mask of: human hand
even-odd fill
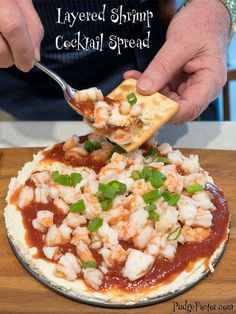
[[[173,99],[180,104],[179,110],[170,122],[175,123],[182,123],[196,118],[205,110],[209,103],[215,99],[219,94],[226,81],[227,75],[227,46],[228,34],[230,26],[230,16],[223,4],[218,0],[193,0],[186,7],[181,9],[173,18],[168,28],[166,42],[143,73],[133,70],[127,71],[124,75],[125,79],[132,77],[138,80],[137,88],[140,93],[148,95],[158,91]]]
[[[33,6],[32,0],[1,0],[0,15],[0,68],[7,68],[15,64],[19,70],[27,72],[34,66],[34,59],[40,59],[40,45],[44,34],[44,30],[38,15]]]

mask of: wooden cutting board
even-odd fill
[[[205,306],[205,310],[200,311],[198,306],[198,311],[193,313],[207,313],[207,305],[223,305],[228,304],[229,307],[227,313],[236,313],[236,200],[236,151],[204,150],[181,150],[186,154],[198,154],[200,157],[200,162],[203,167],[210,172],[214,179],[216,184],[223,190],[228,201],[230,211],[232,215],[231,222],[231,232],[228,246],[223,258],[216,268],[215,272],[207,277],[196,286],[187,292],[171,300],[144,308],[128,309],[103,309],[98,307],[85,305],[68,299],[52,291],[44,286],[32,277],[20,264],[14,255],[8,243],[6,236],[3,216],[3,212],[5,205],[5,198],[7,191],[10,178],[16,175],[18,170],[23,166],[25,162],[32,160],[32,154],[40,150],[36,148],[18,148],[14,149],[0,149],[0,208],[1,212],[0,221],[0,313],[23,313],[27,314],[36,313],[73,313],[88,314],[105,313],[103,314],[117,313],[140,314],[148,312],[149,314],[174,313],[187,313],[186,309],[177,308],[177,304],[187,307],[199,305]],[[221,310],[217,310],[211,313],[225,313],[226,311]]]

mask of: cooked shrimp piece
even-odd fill
[[[164,248],[162,248],[160,252],[161,256],[162,256],[167,259],[169,260],[173,260],[175,256],[177,248],[177,241],[175,244],[171,243],[173,244],[167,243]]]
[[[146,245],[146,250],[147,254],[154,256],[158,256],[161,252],[161,249],[165,248],[166,242],[166,237],[161,233],[155,233],[148,242],[147,247]]]
[[[141,250],[145,249],[146,246],[148,242],[152,236],[154,229],[151,225],[147,225],[142,229],[133,237],[133,241],[134,245],[136,248]]]
[[[120,172],[120,170],[112,168],[109,163],[107,166],[103,167],[100,171],[98,175],[98,178],[100,183],[106,183],[104,184],[111,182],[112,180],[116,180]]]
[[[190,155],[189,158],[185,159],[182,164],[181,167],[184,171],[187,174],[198,173],[200,170],[199,159],[197,155]]]
[[[73,148],[78,146],[79,142],[79,137],[76,135],[74,135],[71,137],[66,141],[65,142],[63,145],[63,149],[64,151],[68,151]]]
[[[30,176],[30,179],[34,182],[37,187],[42,187],[44,185],[51,185],[49,184],[53,183],[52,177],[50,171],[46,170],[42,171],[40,171],[35,173]]]
[[[118,234],[115,230],[110,227],[106,221],[103,221],[103,225],[99,228],[97,232],[99,237],[103,243],[109,243],[113,245],[118,245]]]
[[[67,242],[70,241],[70,237],[72,232],[72,229],[65,224],[61,224],[59,228],[58,228],[61,234],[63,241],[63,242]]]
[[[112,156],[110,162],[110,167],[112,166],[113,168],[121,170],[124,170],[126,166],[128,159],[128,158],[121,154],[115,152]]]
[[[40,203],[47,204],[49,201],[49,192],[47,187],[43,186],[44,187],[36,187],[35,192],[35,199],[36,203]]]
[[[183,161],[183,160],[180,154],[178,154],[178,151],[174,151],[169,153],[168,154],[167,156],[171,164],[177,165],[181,165]]]
[[[79,264],[78,259],[71,253],[67,253],[60,258],[58,263],[55,268],[55,275],[59,277],[65,278],[70,281],[74,281],[77,277],[80,272],[81,272],[81,268]]]
[[[158,221],[155,224],[155,228],[158,232],[162,232],[163,233],[167,231],[174,225],[177,223],[178,219],[179,212],[174,207],[168,206],[161,214]]]
[[[83,214],[88,219],[92,219],[98,216],[101,212],[102,211],[100,203],[98,201],[97,197],[91,194],[87,193],[86,193],[82,195],[82,199],[84,200],[85,204],[85,210]]]
[[[83,188],[83,193],[86,193],[95,194],[99,191],[98,190],[99,183],[96,178],[96,174],[93,172],[86,174],[86,178],[85,180],[86,182]]]
[[[51,225],[53,226],[50,226],[46,235],[45,240],[46,246],[56,246],[61,244],[64,243],[60,230],[57,228],[55,224]]]
[[[193,193],[192,199],[196,202],[196,206],[201,209],[206,210],[211,210],[211,211],[215,210],[215,206],[214,205],[211,201],[210,196],[206,191],[200,191],[202,192],[198,192],[194,194]]]
[[[100,101],[96,103],[94,109],[94,122],[93,126],[97,128],[104,128],[106,127],[108,123],[109,113],[111,109],[111,108],[107,103],[103,101]]]
[[[193,220],[197,214],[197,209],[193,200],[190,198],[186,196],[181,196],[180,200],[177,203],[178,208],[180,216],[180,220],[188,225],[191,225],[193,222]]]
[[[84,148],[82,144],[78,144],[78,146],[70,149],[70,150],[67,151],[66,150],[64,155],[66,160],[70,160],[83,161],[85,157],[89,155],[89,154]]]
[[[169,145],[171,144],[165,143],[161,144],[161,145],[157,147],[160,154],[165,155],[166,155],[172,152],[173,151],[171,146]]]
[[[70,204],[76,203],[81,197],[81,192],[77,190],[73,187],[67,186],[58,185],[59,194],[59,198],[63,200],[65,203]]]
[[[104,221],[105,221],[111,225],[113,225],[122,220],[128,220],[129,216],[130,216],[130,212],[126,209],[125,210],[122,206],[118,206],[117,208],[109,210],[110,211],[103,211],[100,215],[101,219],[102,217]]]
[[[104,247],[98,252],[102,255],[105,264],[106,266],[111,267],[115,266],[117,264],[121,263],[125,261],[127,257],[127,253],[126,250],[124,250],[120,244],[114,246],[113,245],[108,248]]]
[[[92,87],[87,89],[77,91],[74,96],[77,103],[90,101],[94,102],[99,101],[104,99],[102,98],[104,98],[102,93],[101,90],[96,87]]]
[[[100,249],[102,247],[102,243],[98,235],[97,236],[97,232],[92,232],[91,235],[91,241],[90,248],[93,249]]]
[[[192,226],[198,226],[207,228],[211,226],[212,224],[212,220],[213,218],[211,212],[209,210],[205,210],[198,208],[197,210],[197,214],[193,219]]]
[[[34,199],[34,190],[33,188],[26,185],[22,188],[20,193],[19,196],[17,204],[19,208],[23,209],[25,207],[29,206]]]
[[[128,257],[126,261],[125,265],[122,271],[124,277],[128,278],[131,282],[132,281],[136,280],[144,276],[152,267],[154,263],[155,259],[154,257],[137,250],[133,249],[129,249],[128,253]]]
[[[39,222],[37,219],[38,218],[36,218],[32,220],[32,224],[33,228],[39,231],[44,232],[48,229],[45,227],[40,223]]]
[[[130,110],[131,110],[131,106],[128,101],[122,101],[118,104],[119,106],[119,110],[120,114],[125,115],[129,114]]]
[[[174,193],[181,193],[183,189],[183,183],[184,177],[182,176],[178,173],[175,165],[166,165],[161,168],[161,172],[166,176],[166,178],[164,182],[164,186],[168,189],[169,192]]]
[[[184,177],[184,187],[191,185],[199,184],[205,187],[205,186],[207,182],[207,175],[202,173],[193,173],[191,174],[190,174]]]
[[[118,235],[118,239],[121,240],[122,240],[126,241],[130,239],[132,237],[128,234],[127,229],[128,231],[128,221],[119,221],[119,222],[113,225],[112,224],[112,229],[116,231]]]
[[[91,241],[89,236],[89,232],[87,228],[88,227],[81,227],[79,226],[75,228],[72,234],[72,236],[71,243],[75,245],[79,245],[80,242],[84,242],[86,244],[90,244]]]
[[[70,212],[63,221],[63,223],[68,225],[69,227],[74,229],[75,228],[83,224],[86,224],[87,220],[84,216],[79,214],[80,213],[72,213]]]
[[[65,203],[62,199],[58,198],[56,198],[53,202],[53,203],[59,210],[60,211],[64,214],[67,214],[70,210],[70,209],[69,205]]]
[[[79,258],[82,262],[87,262],[93,260],[94,260],[93,254],[92,253],[89,248],[85,243],[81,242],[80,241],[79,245],[76,246],[76,251]]]
[[[117,129],[117,130],[113,132],[110,139],[114,142],[120,145],[123,145],[131,143],[133,140],[133,135],[130,130]]]
[[[83,269],[84,277],[85,282],[91,287],[96,290],[100,290],[99,289],[102,284],[102,281],[104,276],[102,272],[99,270],[95,268],[86,268],[88,269]]]
[[[37,212],[37,219],[40,224],[47,228],[50,227],[53,223],[54,213],[50,211],[46,210],[41,210]]]
[[[142,208],[146,206],[146,204],[143,199],[140,195],[136,194],[137,195],[131,195],[126,198],[126,204],[125,202],[124,207],[128,209],[132,212],[138,209]]]
[[[130,116],[128,115],[121,114],[120,110],[120,105],[117,103],[113,105],[115,106],[113,107],[108,119],[109,124],[122,127],[126,127],[130,125],[131,121],[130,120]],[[123,108],[123,105],[122,106]]]
[[[153,190],[153,189],[149,182],[147,182],[143,179],[138,180],[134,181],[134,182],[129,189],[129,191],[136,195],[138,195],[146,193],[152,190]]]
[[[44,255],[49,259],[51,260],[55,260],[59,259],[60,255],[60,251],[58,246],[52,247],[48,247],[44,246],[42,250],[43,250]]]
[[[182,230],[182,234],[186,242],[201,242],[208,238],[211,232],[211,230],[210,228],[206,228],[200,227],[194,228],[185,225]]]
[[[142,112],[142,108],[140,103],[136,103],[135,106],[131,106],[130,112],[129,112],[131,117],[136,117],[140,116]]]
[[[145,210],[141,208],[137,210],[132,213],[129,219],[128,227],[127,231],[129,236],[132,237],[142,230],[147,223],[149,215],[148,216],[148,211]]]
[[[49,186],[48,190],[49,196],[50,199],[53,200],[57,198],[58,198],[59,193],[58,189],[54,186]]]

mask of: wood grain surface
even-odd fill
[[[195,307],[197,301],[199,305],[206,306],[201,311],[199,306],[198,311],[192,310],[193,313],[236,313],[236,151],[204,150],[181,150],[186,154],[194,153],[199,154],[201,165],[210,172],[214,179],[216,184],[223,190],[228,201],[231,218],[231,232],[228,246],[223,258],[216,268],[215,272],[207,277],[196,286],[187,292],[175,298],[165,302],[143,308],[127,309],[104,309],[79,303],[68,299],[52,291],[44,286],[36,280],[23,268],[14,255],[7,241],[3,216],[6,195],[10,178],[16,175],[18,170],[23,166],[25,162],[32,160],[32,154],[40,150],[36,148],[13,148],[11,149],[0,149],[0,208],[1,212],[0,221],[0,313],[22,313],[26,314],[37,313],[69,313],[90,314],[102,313],[106,314],[115,313],[141,314],[142,313],[156,314],[167,313],[187,313],[191,306]],[[219,309],[211,312],[207,309],[208,304],[213,305],[229,305],[227,312]],[[180,307],[185,305],[185,309],[174,307],[178,303]]]

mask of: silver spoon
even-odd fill
[[[35,66],[47,74],[57,82],[61,87],[63,91],[64,97],[66,101],[72,108],[74,110],[82,116],[86,118],[88,120],[92,122],[93,122],[93,119],[89,116],[85,115],[84,112],[80,111],[78,107],[73,104],[73,103],[75,100],[75,93],[78,91],[69,85],[57,74],[53,71],[48,68],[40,62],[39,61],[35,61]]]

